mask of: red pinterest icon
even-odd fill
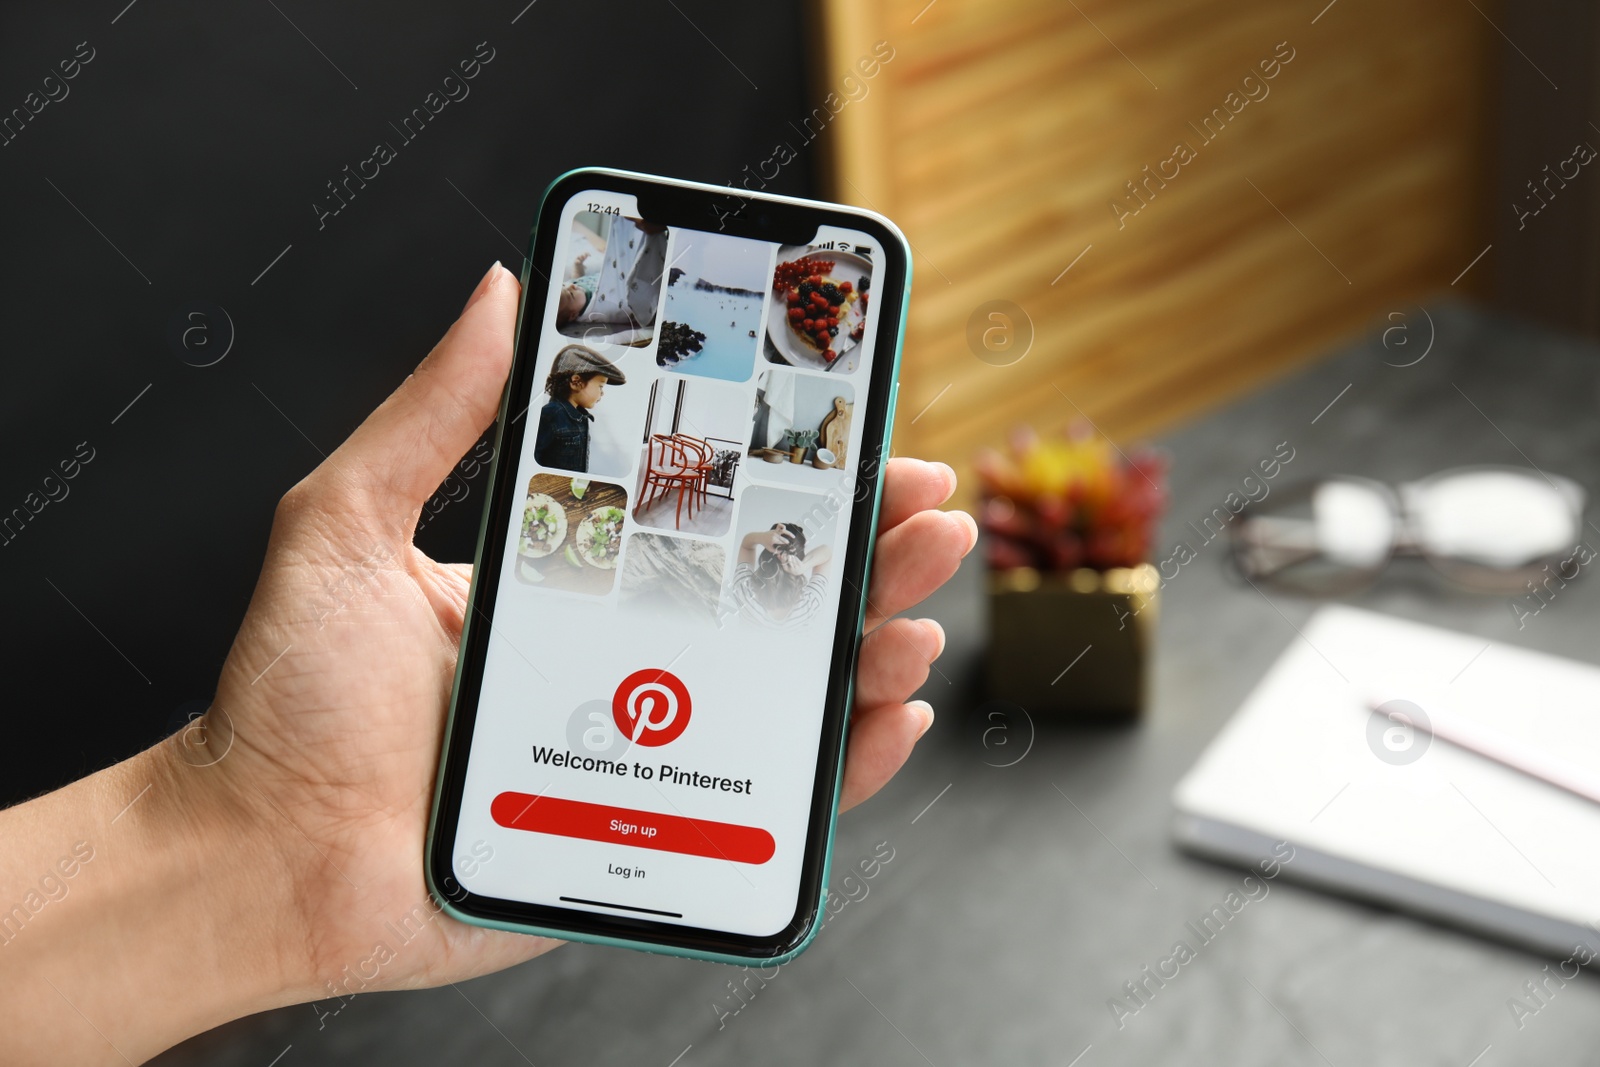
[[[663,669],[643,669],[630,674],[620,683],[613,697],[612,706],[614,719],[618,727],[633,743],[651,747],[665,745],[680,736],[688,724],[691,711],[691,698],[686,686],[678,677]]]

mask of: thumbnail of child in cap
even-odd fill
[[[626,383],[625,375],[617,366],[589,347],[570,343],[556,353],[545,387],[550,399],[542,409],[534,450],[535,459],[541,466],[583,473],[588,473],[590,426],[594,417],[590,411],[602,398],[605,384],[621,385]]]

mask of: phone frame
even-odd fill
[[[910,245],[894,224],[875,211],[606,168],[579,168],[557,177],[544,191],[524,259],[513,364],[502,399],[468,599],[425,848],[424,869],[427,885],[444,912],[461,921],[485,927],[736,964],[788,962],[805,949],[820,929],[842,779],[846,738],[882,494],[882,475],[890,447],[912,267]],[[555,266],[561,210],[574,194],[593,189],[635,195],[639,217],[668,226],[709,231],[708,218],[724,233],[782,244],[810,243],[820,225],[838,225],[870,234],[884,253],[874,259],[873,291],[876,315],[873,362],[868,379],[855,385],[866,400],[862,447],[852,470],[854,501],[841,574],[842,583],[795,914],[781,930],[771,936],[753,936],[658,921],[508,900],[472,893],[456,879],[451,864],[503,556],[504,532],[519,498],[515,486],[524,427],[514,427],[517,456],[506,455],[510,405],[534,394],[533,376],[551,279],[531,284],[532,267]],[[523,329],[530,307],[540,319]],[[858,600],[844,594],[849,588],[861,593]]]

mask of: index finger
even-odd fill
[[[879,523],[880,534],[894,528],[916,513],[938,507],[950,498],[956,487],[956,476],[952,468],[941,462],[930,462],[907,457],[895,457],[885,465],[883,494]]]

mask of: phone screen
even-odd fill
[[[866,437],[878,343],[875,277],[885,252],[866,231],[824,224],[798,245],[662,224],[641,217],[633,195],[597,188],[571,195],[558,211],[553,261],[533,264],[549,279],[542,305],[527,301],[518,345],[533,364],[522,394],[509,397],[502,463],[515,464],[513,507],[485,536],[499,545],[492,613],[451,848],[451,875],[470,893],[499,900],[760,937],[775,935],[815,902],[799,898],[833,661],[842,618],[853,625],[862,597],[844,567],[852,514],[874,503],[859,465],[881,442]]]

